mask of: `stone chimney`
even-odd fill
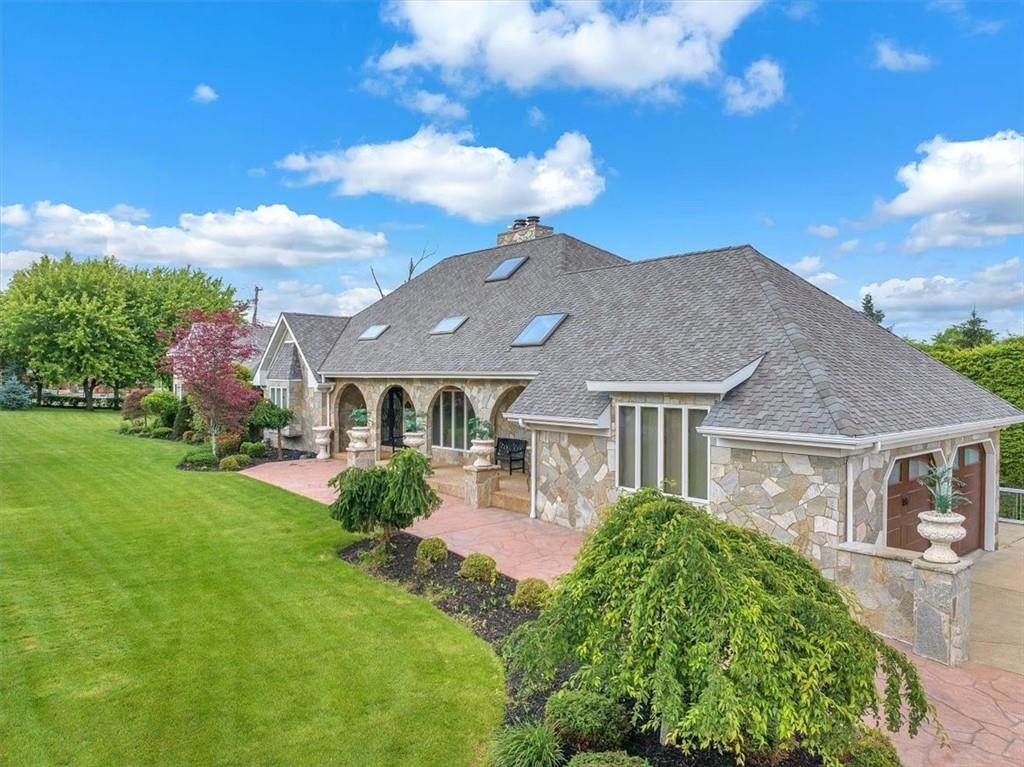
[[[497,236],[497,246],[503,246],[540,238],[552,235],[555,231],[552,227],[540,224],[540,216],[529,216],[525,218],[516,219],[506,230]]]

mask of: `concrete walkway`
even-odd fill
[[[918,668],[928,695],[947,734],[951,748],[941,748],[934,730],[926,728],[912,739],[904,732],[893,736],[904,767],[1022,767],[1024,763],[1024,676],[1013,672],[1014,651],[1024,639],[1020,624],[1024,611],[1016,600],[1021,597],[1024,559],[1024,525],[1005,532],[1000,530],[1001,551],[988,554],[975,565],[972,599],[971,654],[975,660],[955,669],[914,655],[907,646],[899,646]],[[442,494],[443,506],[428,519],[417,522],[409,531],[422,537],[435,536],[443,538],[451,550],[463,555],[477,550],[496,559],[499,571],[518,579],[530,576],[551,579],[570,570],[585,536],[575,531],[531,519],[522,514],[498,509],[470,509],[459,499]],[[344,460],[306,461],[267,463],[245,470],[243,474],[328,504],[336,497],[325,482],[345,467]]]

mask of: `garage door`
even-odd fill
[[[960,491],[968,497],[969,502],[959,507],[957,511],[965,516],[964,526],[967,532],[966,537],[952,547],[957,554],[963,555],[982,547],[984,542],[986,456],[983,444],[976,444],[959,447],[954,462],[954,476],[964,482],[964,487]]]
[[[923,552],[928,546],[928,542],[917,533],[918,513],[929,510],[932,506],[929,493],[919,480],[928,473],[935,462],[932,454],[901,459],[895,464],[889,477],[887,505],[887,528],[886,545],[890,547]]]

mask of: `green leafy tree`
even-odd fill
[[[879,309],[874,306],[873,297],[870,293],[866,293],[863,297],[861,303],[861,310],[864,315],[877,324],[881,324],[886,316],[885,312]]]
[[[250,424],[257,427],[276,430],[276,444],[278,461],[283,459],[282,430],[291,424],[295,416],[291,409],[281,407],[266,399],[262,399],[256,405],[249,419]]]
[[[932,338],[932,346],[962,349],[971,349],[996,342],[996,334],[987,327],[987,320],[979,316],[975,307],[965,321],[949,327],[938,333]]]
[[[850,746],[864,716],[879,711],[890,731],[907,725],[912,736],[931,713],[918,674],[909,660],[853,617],[838,588],[801,555],[756,531],[734,527],[681,500],[647,489],[623,496],[584,545],[573,571],[562,579],[550,606],[511,636],[506,651],[512,673],[523,673],[527,688],[552,682],[559,668],[576,667],[570,684],[634,702],[634,715],[649,728],[663,727],[668,738],[684,747],[718,748],[742,756],[800,745],[834,763]],[[883,680],[882,693],[876,685],[877,675]]]

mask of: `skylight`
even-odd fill
[[[563,313],[536,315],[520,333],[513,342],[511,346],[539,346],[544,344],[567,316]]]
[[[527,259],[526,255],[507,259],[503,261],[490,273],[484,282],[500,281],[508,279]]]
[[[444,319],[437,323],[430,332],[432,335],[450,334],[454,333],[467,320],[467,316],[452,316]]]
[[[381,336],[391,325],[386,324],[370,325],[358,338],[358,340],[375,340]]]

